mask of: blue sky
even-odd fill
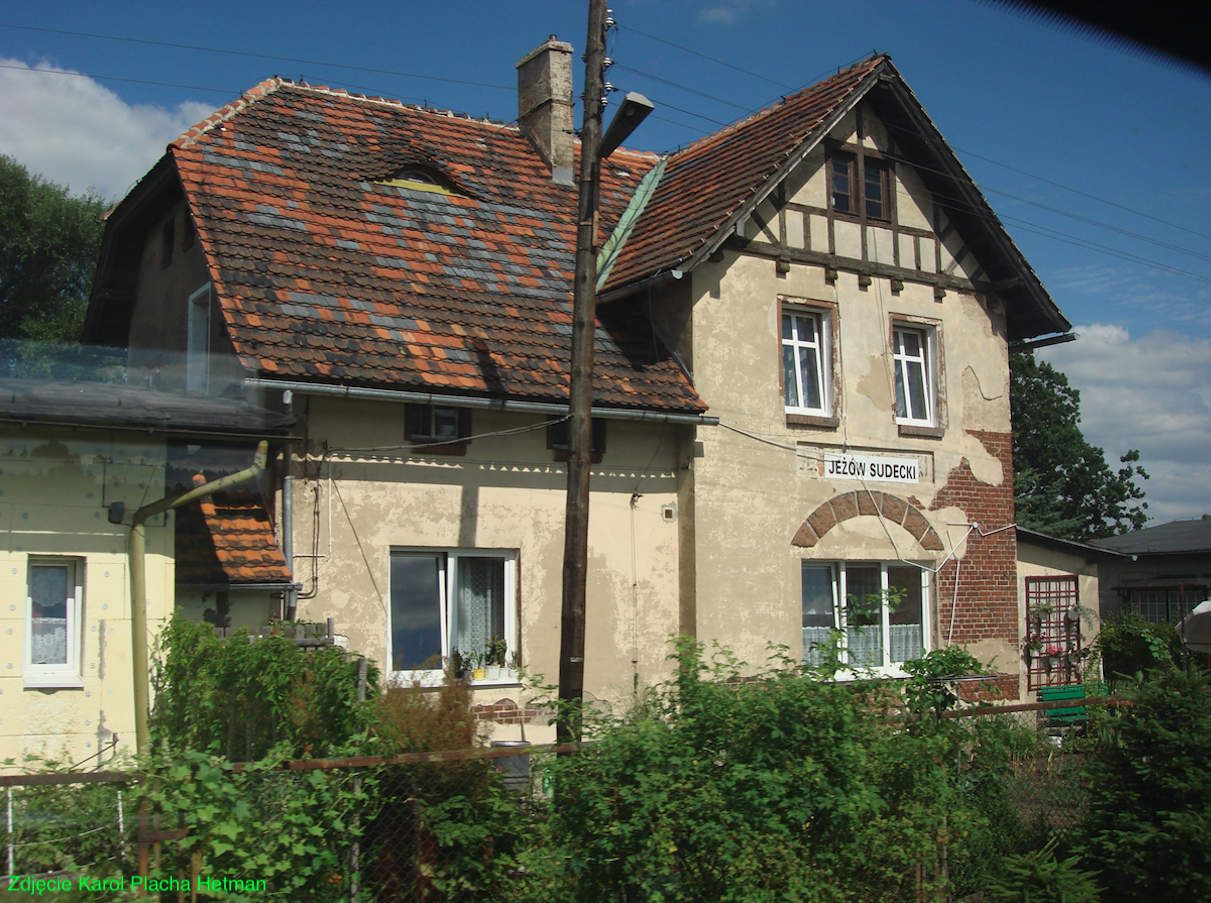
[[[1082,392],[1085,433],[1112,461],[1129,448],[1141,448],[1151,512],[1158,522],[1211,512],[1211,179],[1205,163],[1211,140],[1211,78],[1073,35],[976,0],[804,2],[793,0],[614,0],[619,29],[611,40],[611,84],[648,95],[658,110],[627,143],[659,152],[683,145],[875,51],[889,53],[1082,338],[1044,353]],[[76,191],[93,185],[111,199],[122,196],[179,132],[260,80],[274,74],[509,121],[516,115],[514,64],[551,33],[583,50],[587,4],[584,0],[397,2],[173,2],[49,0],[43,3],[0,2],[0,151]]]

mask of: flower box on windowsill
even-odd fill
[[[482,687],[520,685],[521,681],[520,673],[515,669],[505,666],[488,666],[483,669],[484,673],[483,677],[474,677],[468,681],[474,687]],[[471,677],[470,671],[467,677]]]

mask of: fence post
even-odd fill
[[[15,874],[14,856],[13,825],[13,804],[12,797],[13,789],[11,785],[6,788],[7,800],[7,873],[10,877]]]
[[[349,903],[355,903],[359,889],[357,876],[360,865],[360,812],[356,808],[350,822],[353,833],[353,839],[350,850],[349,872],[350,876],[349,889]],[[358,668],[357,699],[359,703],[364,703],[366,694],[367,666],[367,659],[363,656],[359,659]],[[355,794],[360,794],[362,787],[361,777],[353,777],[353,786]],[[328,634],[331,639],[334,634],[333,619],[328,618]]]

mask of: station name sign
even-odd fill
[[[824,476],[845,479],[859,479],[871,481],[905,483],[918,483],[920,476],[919,460],[912,458],[825,453],[824,458]]]

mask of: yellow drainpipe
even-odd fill
[[[138,509],[132,517],[130,544],[132,651],[137,750],[141,755],[147,751],[149,743],[149,675],[145,575],[145,522],[152,517],[216,492],[227,489],[259,477],[264,472],[268,448],[267,441],[261,441],[257,448],[252,466],[244,470],[194,488],[176,496],[162,499]]]

